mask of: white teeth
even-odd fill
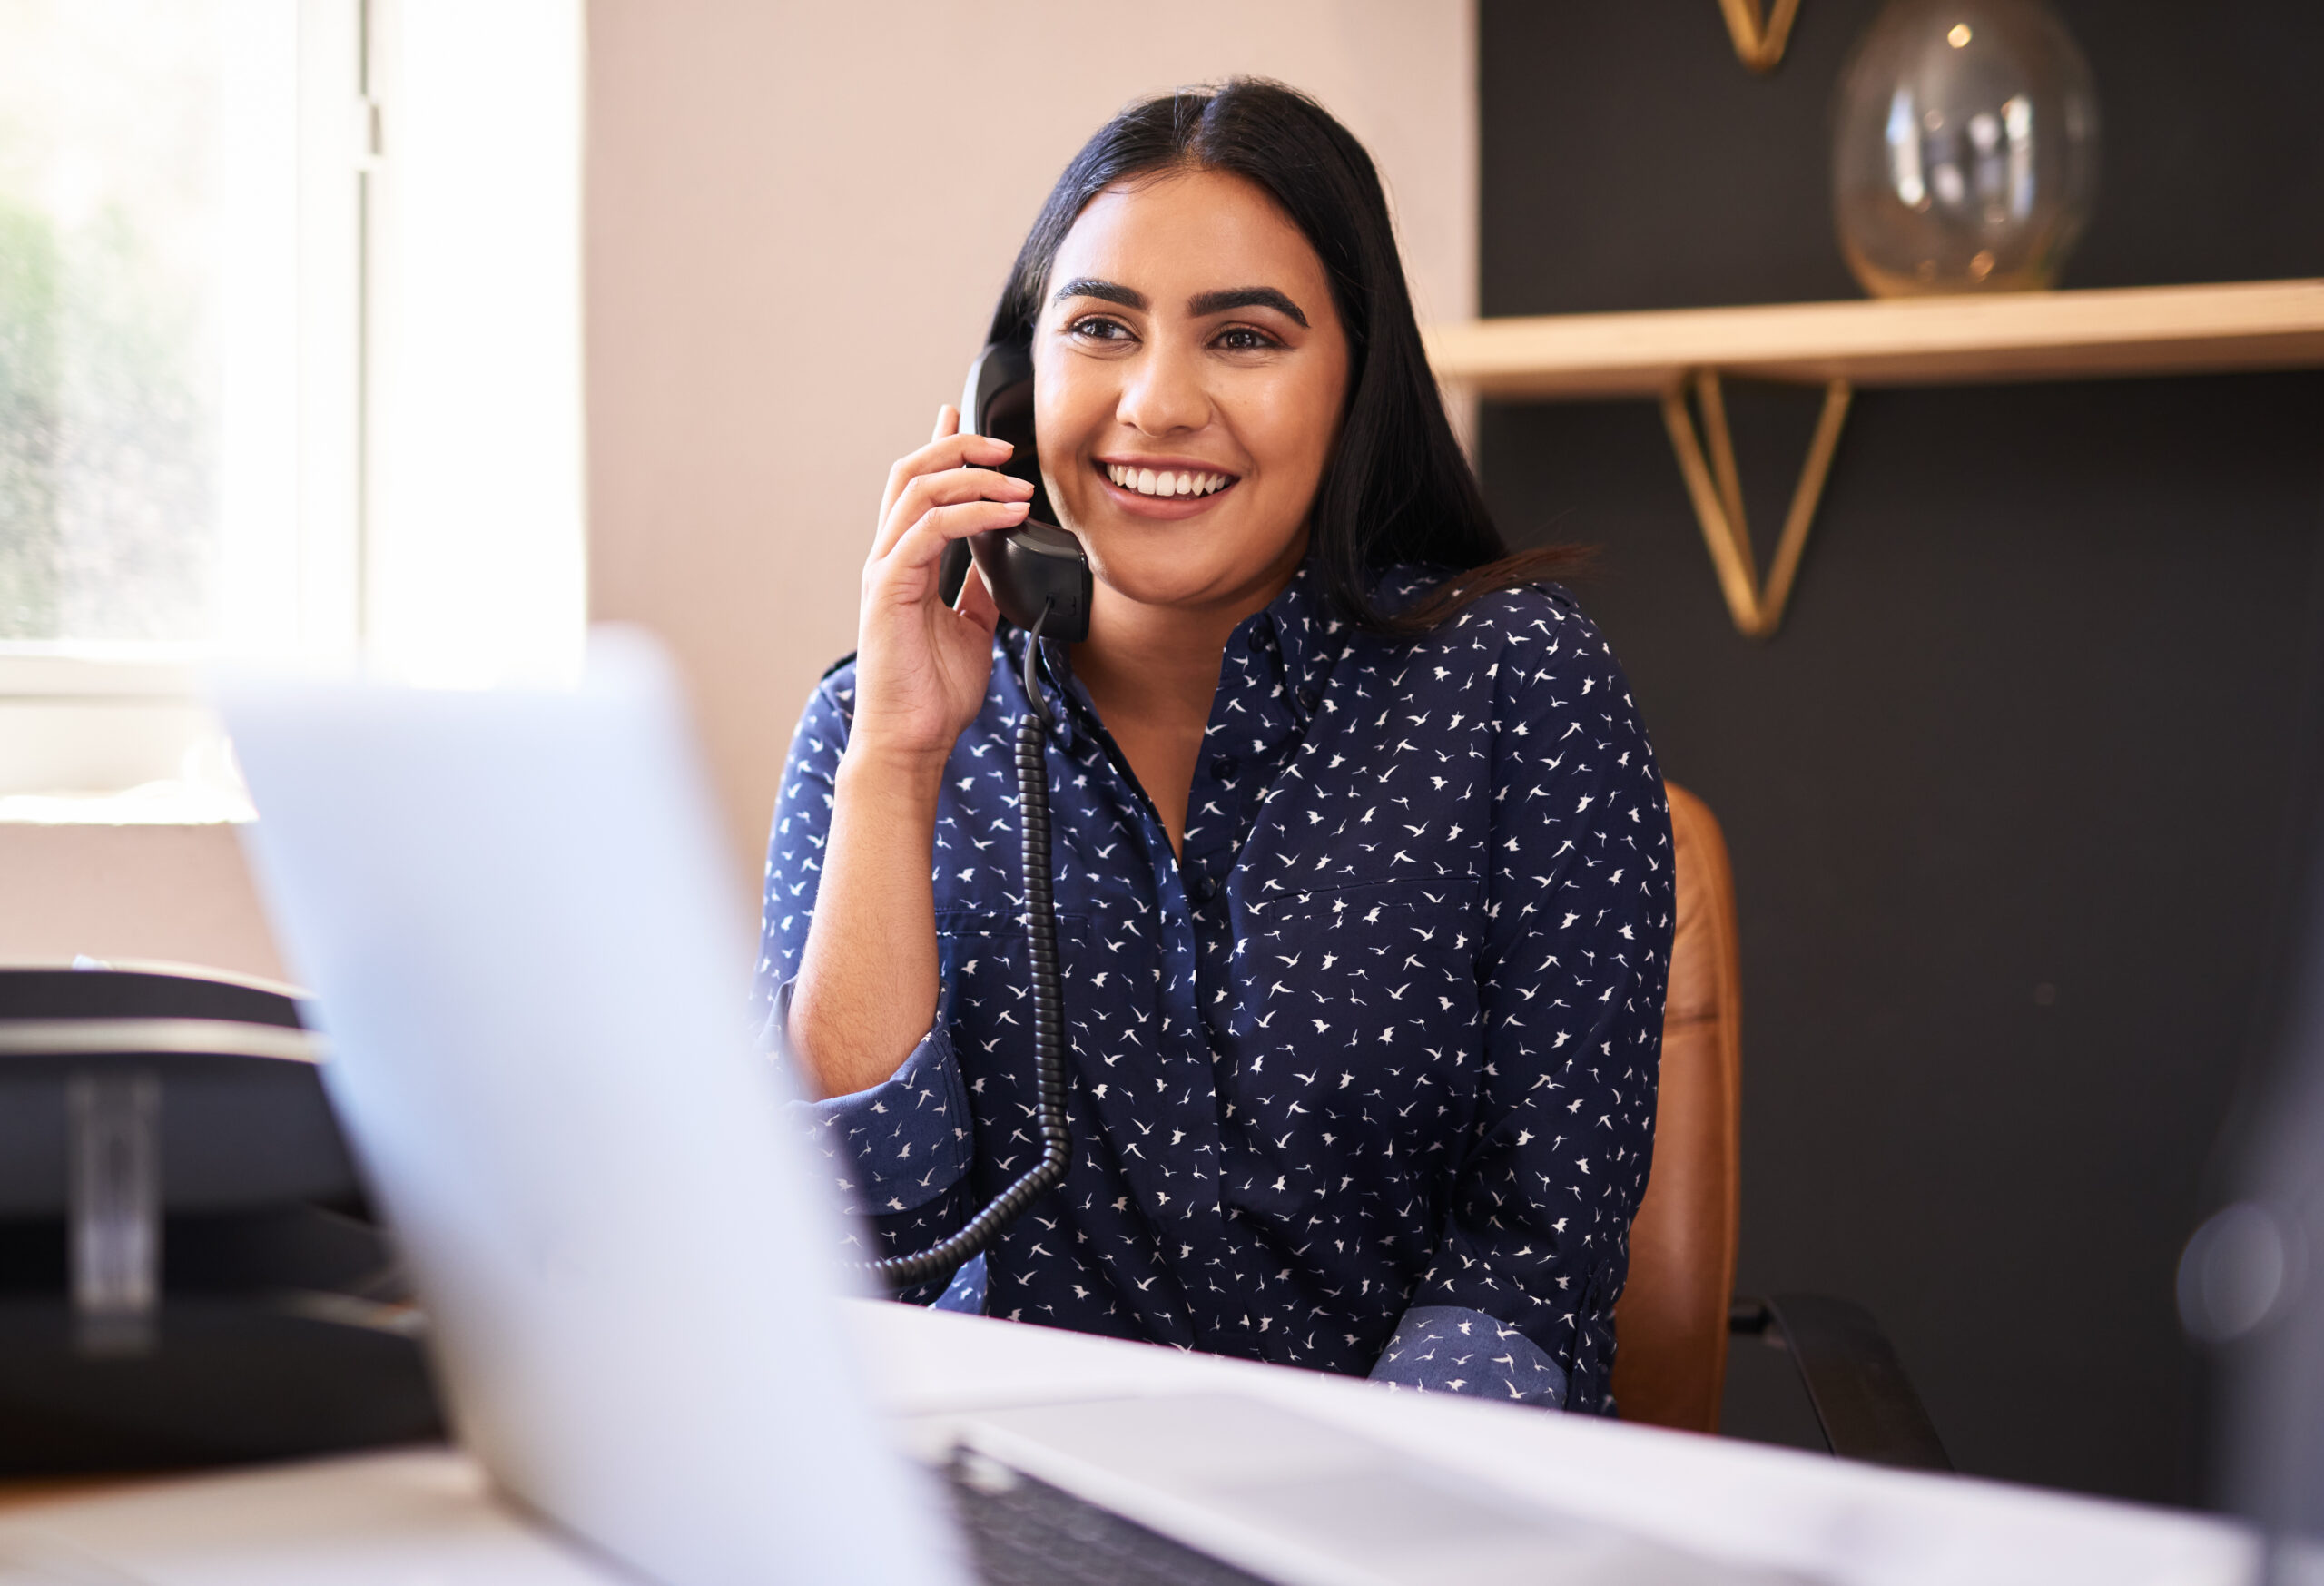
[[[1160,498],[1208,495],[1224,488],[1231,478],[1222,473],[1186,471],[1157,471],[1124,465],[1108,464],[1104,468],[1108,479],[1118,487]]]

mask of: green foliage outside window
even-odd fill
[[[60,266],[52,228],[44,217],[0,198],[0,639],[53,638],[57,631],[59,558],[55,466],[59,424],[57,399],[61,377],[56,305]]]

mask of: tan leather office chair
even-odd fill
[[[1837,1454],[1917,1468],[1951,1469],[1948,1459],[1890,1344],[1861,1307],[1827,1296],[1790,1294],[1762,1300],[1732,1298],[1739,1226],[1740,1090],[1740,972],[1737,913],[1727,848],[1718,823],[1700,799],[1668,783],[1678,907],[1666,1008],[1654,1154],[1647,1192],[1632,1226],[1628,1285],[1614,1311],[1618,1350],[1611,1384],[1620,1415],[1630,1421],[1703,1433],[1718,1431],[1730,1333],[1742,1333],[1784,1348],[1795,1362],[1827,1443]]]
[[[1728,1325],[1739,1226],[1740,1040],[1739,953],[1730,868],[1721,829],[1705,803],[1675,783],[1667,783],[1677,884],[1677,913],[1665,1016],[1654,1154],[1648,1189],[1631,1229],[1629,1282],[1614,1313],[1618,1342],[1612,1388],[1622,1417],[1652,1424],[1710,1433],[1717,1432],[1727,1364]]]

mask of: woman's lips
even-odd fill
[[[1124,509],[1140,517],[1177,519],[1194,516],[1206,508],[1239,483],[1239,476],[1196,467],[1157,468],[1146,465],[1093,459],[1093,467],[1108,498]]]

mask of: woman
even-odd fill
[[[1019,257],[990,334],[1032,350],[1043,513],[1080,537],[1098,579],[1088,641],[1043,646],[1065,996],[1071,1043],[1069,1173],[989,1251],[982,1305],[997,1315],[1504,1399],[1604,1412],[1628,1229],[1648,1175],[1672,894],[1668,820],[1652,754],[1617,665],[1566,594],[1541,582],[1560,556],[1507,557],[1430,381],[1379,182],[1362,147],[1319,106],[1277,84],[1244,80],[1133,105],[1096,136],[1062,176]],[[930,444],[894,466],[863,581],[857,655],[824,679],[796,734],[771,844],[760,986],[771,1025],[813,1090],[833,1168],[889,1253],[921,1248],[951,1230],[1038,1156],[1011,754],[1026,642],[972,577],[951,609],[937,595],[939,559],[950,539],[1024,521],[1037,489],[996,471],[1009,447],[959,433],[948,407]],[[978,1305],[971,1272],[940,1303]]]

